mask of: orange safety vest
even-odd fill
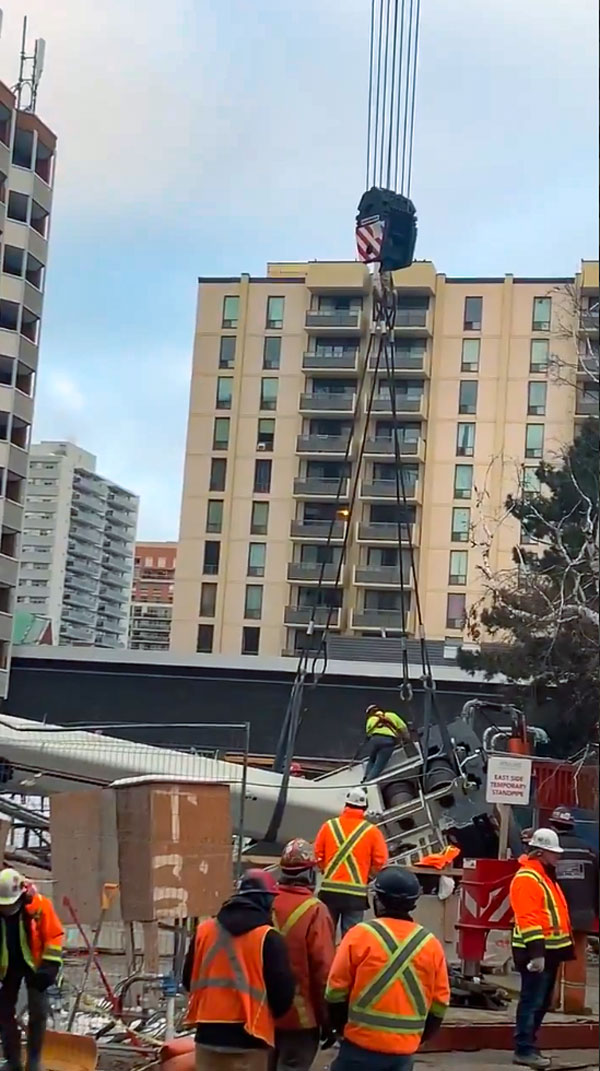
[[[304,897],[291,911],[286,912],[281,903],[282,899],[281,895],[273,904],[273,919],[275,927],[286,941],[291,964],[294,969],[293,943],[297,941],[306,947],[308,928],[316,911],[329,912],[323,903],[313,896]],[[311,999],[309,978],[301,978],[295,968],[296,986],[293,1005],[286,1015],[277,1022],[278,1029],[289,1030],[311,1029],[316,1027],[317,1021]]]
[[[323,877],[319,892],[342,893],[353,895],[366,895],[371,874],[377,872],[388,862],[388,852],[384,837],[380,831],[360,814],[358,818],[351,812],[344,811],[340,817],[327,821],[319,832],[315,841],[315,852]]]
[[[445,848],[443,852],[431,854],[423,857],[413,865],[417,866],[428,867],[440,870],[444,869],[452,863],[460,854],[460,849],[455,846],[450,845]]]
[[[31,971],[36,971],[44,960],[62,965],[62,948],[64,937],[63,927],[50,900],[36,892],[31,899],[25,903],[19,922],[21,952],[25,961]],[[9,966],[9,958],[6,937],[6,928],[4,920],[0,918],[0,981],[5,977]]]
[[[512,939],[513,948],[529,951],[537,955],[535,944],[547,951],[561,951],[574,945],[567,903],[563,892],[559,885],[550,878],[543,865],[538,859],[522,856],[519,861],[521,865],[511,883],[510,890],[510,900],[515,918]]]
[[[450,1001],[448,973],[443,949],[438,939],[413,921],[384,918],[357,925],[345,937],[338,949],[329,978],[326,997],[330,1003],[347,1002],[349,1007],[347,1024],[344,1031],[344,1038],[363,1049],[381,1053],[412,1054],[419,1048],[428,1013],[442,1019]]]
[[[191,979],[190,996],[186,1019],[188,1026],[203,1023],[241,1023],[247,1033],[274,1047],[274,1021],[268,1005],[263,970],[263,947],[265,938],[272,928],[265,924],[239,936],[233,936],[215,919],[209,919],[199,924],[196,932],[194,960]]]

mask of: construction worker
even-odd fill
[[[563,853],[556,869],[558,883],[564,894],[567,904],[573,932],[575,956],[573,960],[566,963],[562,972],[563,1008],[565,1012],[579,1014],[584,1012],[586,1004],[587,944],[588,936],[594,931],[597,919],[599,890],[598,885],[598,855],[587,842],[575,833],[575,820],[570,810],[565,805],[556,807],[549,820],[548,825],[557,832]]]
[[[390,711],[384,711],[378,706],[374,704],[366,708],[366,732],[369,743],[368,759],[363,779],[363,783],[376,779],[382,774],[393,752],[398,745],[409,742],[410,736],[407,724],[397,713]]]
[[[28,1000],[27,1071],[41,1071],[41,1057],[48,1016],[48,1004],[47,991],[57,980],[62,964],[63,929],[50,900],[43,896],[17,871],[11,868],[0,871],[0,1030],[7,1071],[22,1071],[21,1039],[16,1017],[16,1005],[22,982],[26,984]]]
[[[273,915],[275,926],[286,941],[292,970],[296,980],[296,991],[292,1007],[285,1016],[276,1022],[275,1050],[270,1071],[309,1071],[318,1052],[320,1039],[326,1045],[334,1040],[329,1028],[325,994],[327,980],[335,952],[334,929],[329,909],[315,895],[317,879],[317,866],[312,846],[306,840],[296,839],[288,843],[283,851],[280,862],[279,894],[274,902]]]
[[[370,878],[376,875],[387,863],[389,856],[387,846],[381,831],[366,818],[367,796],[363,788],[357,787],[349,790],[346,796],[346,805],[340,816],[325,823],[318,832],[315,842],[315,858],[323,876],[318,896],[329,908],[336,929],[339,920],[342,936],[353,926],[362,920],[368,903],[367,891]]]
[[[411,919],[421,890],[416,877],[402,867],[390,866],[380,872],[374,882],[374,912],[377,920],[361,923],[348,933],[338,949],[330,974],[326,993],[332,1024],[343,1036],[339,1054],[330,1071],[412,1071],[414,1055],[423,1040],[431,1037],[438,1031],[450,1001],[449,978],[443,949],[438,939]]]
[[[550,1006],[559,964],[573,958],[573,940],[568,909],[564,895],[556,880],[556,865],[563,852],[554,829],[540,828],[530,836],[527,855],[520,858],[520,867],[510,885],[510,901],[514,916],[512,948],[515,965],[521,976],[521,991],[516,1018],[514,1064],[541,1069],[549,1067],[551,1062],[537,1049],[537,1036],[544,1017]]]
[[[295,980],[291,970],[285,941],[271,925],[272,906],[278,891],[276,882],[270,874],[251,868],[240,880],[236,894],[222,906],[216,917],[201,922],[189,947],[183,973],[183,986],[190,994],[186,1023],[196,1026],[196,1071],[267,1071],[270,1053],[275,1043],[275,1021],[290,1009],[295,993]]]

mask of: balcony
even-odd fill
[[[338,575],[339,564],[329,563],[324,566],[320,563],[304,562],[293,562],[288,564],[287,577],[288,581],[296,583],[326,582],[335,583]],[[343,566],[340,572],[340,583],[343,577]]]
[[[418,398],[408,397],[402,394],[396,394],[395,405],[395,410],[397,414],[415,414],[423,418],[425,410],[425,397],[422,393]],[[393,415],[392,401],[389,394],[383,394],[373,398],[371,409],[373,413],[378,414]],[[365,413],[368,408],[368,399],[365,399]]]
[[[294,480],[293,492],[296,497],[308,497],[337,498],[338,496],[343,499],[347,498],[349,481],[348,478],[338,479],[340,478],[329,479],[314,477],[301,478],[301,477]]]
[[[361,481],[361,498],[369,500],[391,499],[395,499],[397,490],[396,479],[387,479],[385,480]],[[419,480],[408,480],[404,478],[404,492],[407,500],[420,501]]]
[[[315,333],[331,330],[352,334],[358,334],[361,330],[363,314],[362,308],[349,310],[323,309],[315,309],[306,311],[305,324],[307,331]]]
[[[597,385],[594,390],[577,391],[576,406],[575,412],[576,416],[598,416],[599,412],[599,393]]]
[[[379,631],[383,630],[408,631],[409,615],[399,610],[371,609],[353,610],[351,626],[353,630],[370,630]]]
[[[333,530],[331,530],[331,521],[327,520],[320,521],[306,520],[292,520],[290,534],[292,539],[314,541],[326,541],[330,536],[330,530],[332,541],[340,542],[344,539],[346,528],[346,524],[343,520],[338,521],[334,521]]]
[[[95,639],[95,629],[76,625],[68,623],[61,622],[60,635],[61,640],[65,640],[77,644],[93,644]]]
[[[354,570],[354,581],[356,585],[363,586],[383,587],[390,586],[396,588],[400,587],[401,579],[399,566],[357,566]],[[412,574],[409,561],[403,563],[403,587],[409,590],[412,586]]]
[[[398,526],[394,523],[364,522],[358,522],[357,537],[359,543],[384,543],[398,545]],[[411,541],[415,545],[418,541],[418,530],[415,524],[411,523],[410,525],[402,524],[402,541],[407,543],[408,537],[408,531],[410,531]]]
[[[395,323],[396,333],[402,335],[410,335],[418,337],[430,337],[432,333],[431,328],[430,310],[423,308],[398,308],[396,312],[396,318]]]
[[[0,580],[4,586],[12,587],[16,587],[19,565],[17,560],[4,554],[0,554]],[[34,571],[39,575],[39,570]]]
[[[296,452],[303,455],[320,455],[324,453],[344,457],[347,449],[350,436],[350,432],[343,435],[301,435],[297,437]]]
[[[98,578],[101,570],[97,570],[95,579],[90,576],[90,571],[86,566],[82,576],[73,571],[70,559],[67,559],[67,574],[65,584],[67,590],[88,593],[95,596],[98,591]]]
[[[96,621],[96,615],[88,610],[69,604],[63,605],[62,616],[63,620],[70,623],[89,625],[94,625]]]
[[[365,454],[370,457],[378,457],[389,460],[396,457],[393,437],[376,437],[367,439],[365,446]],[[408,457],[424,461],[424,441],[421,437],[417,440],[399,438],[400,457]]]
[[[353,372],[357,371],[358,349],[350,347],[348,350],[328,352],[308,352],[303,355],[302,367],[305,372],[317,372],[321,371],[329,373],[341,372],[339,373]]]
[[[597,307],[593,309],[584,310],[580,313],[579,326],[579,330],[581,334],[586,334],[592,336],[598,336],[599,332],[600,315],[600,309]]]
[[[352,391],[347,392],[323,392],[303,393],[300,398],[300,412],[308,414],[335,413],[354,413],[356,402],[356,394]]]
[[[67,588],[64,598],[64,603],[65,607],[83,607],[95,610],[97,605],[97,598],[92,595],[85,594],[80,591],[71,588]]]
[[[287,626],[308,626],[312,620],[317,627],[326,627],[328,623],[330,628],[340,629],[341,609],[335,608],[319,607],[315,610],[311,607],[302,607],[287,605],[284,611],[284,624]]]
[[[592,353],[579,354],[577,370],[577,376],[584,378],[589,378],[593,380],[598,381],[600,369],[600,359],[598,353]]]
[[[427,349],[421,353],[407,353],[396,348],[394,359],[394,372],[398,377],[409,376],[420,373],[429,378],[431,367],[431,355]],[[385,356],[381,356],[378,364],[376,354],[371,354],[369,361],[369,369],[373,371],[378,370],[379,374],[385,375],[387,371]]]

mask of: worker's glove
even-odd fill
[[[545,968],[545,961],[544,957],[536,957],[531,959],[527,966],[529,972],[538,974],[543,972]]]
[[[32,984],[34,989],[42,994],[55,983],[58,973],[57,969],[54,965],[42,966],[33,974]]]
[[[337,1039],[336,1031],[329,1027],[323,1027],[321,1030],[321,1050],[324,1051],[333,1047]]]

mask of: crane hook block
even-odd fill
[[[380,263],[382,271],[387,272],[405,268],[412,265],[417,235],[417,219],[415,206],[410,199],[393,191],[377,187],[373,187],[363,194],[359,203],[356,221],[356,236],[358,259],[365,263]]]

